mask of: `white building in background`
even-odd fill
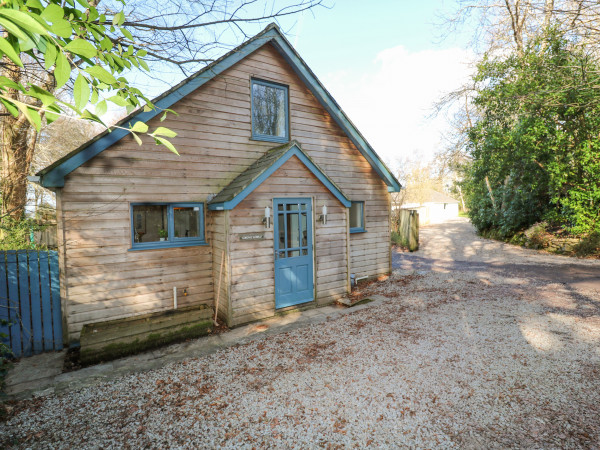
[[[401,204],[393,204],[393,209],[406,209],[417,210],[419,214],[419,221],[420,225],[443,222],[450,219],[458,217],[459,211],[459,201],[442,192],[437,191],[429,188],[414,190],[407,188],[403,196],[401,194]]]

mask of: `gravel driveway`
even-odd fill
[[[0,446],[68,448],[174,447],[189,448],[249,448],[370,447],[484,448],[527,447],[598,448],[600,444],[600,294],[596,291],[514,274],[490,273],[485,270],[449,270],[442,265],[425,270],[397,269],[389,280],[365,288],[365,295],[383,294],[388,300],[372,303],[370,307],[331,321],[224,350],[207,357],[191,359],[150,372],[127,376],[112,382],[62,395],[39,398],[18,403],[7,422],[0,424]]]

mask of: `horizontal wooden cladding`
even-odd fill
[[[86,311],[73,313],[70,309],[69,333],[77,340],[78,335],[84,324],[89,323],[93,323],[105,321],[107,316],[116,319],[131,317],[144,314],[169,310],[172,309],[172,290],[170,300],[168,294],[161,296],[157,296],[149,301],[134,302],[134,301],[125,302],[120,305],[116,303],[112,307],[99,310]],[[211,306],[212,299],[208,299],[199,301],[192,301],[191,296],[177,303],[182,307],[204,304]]]
[[[267,45],[174,105],[180,115],[160,124],[158,117],[149,126],[166,126],[178,132],[174,142],[182,156],[175,155],[145,138],[141,148],[129,136],[67,176],[61,206],[65,218],[66,258],[69,316],[69,329],[77,332],[83,324],[167,309],[172,305],[172,285],[189,287],[188,296],[179,300],[181,305],[188,301],[213,303],[216,293],[220,292],[219,314],[233,325],[272,316],[274,312],[273,234],[267,229],[264,241],[239,242],[239,233],[264,230],[261,214],[274,197],[315,197],[314,214],[319,214],[323,201],[329,206],[328,224],[314,223],[317,304],[332,301],[347,292],[346,211],[300,162],[285,165],[233,211],[228,212],[231,228],[224,212],[207,211],[205,232],[211,246],[138,251],[130,251],[129,201],[205,201],[210,194],[214,194],[276,144],[251,140],[250,101],[250,77],[257,77],[289,85],[291,137],[300,141],[303,149],[351,199],[366,201],[369,237],[350,238],[352,259],[361,271],[381,270],[385,263],[385,250],[373,241],[384,240],[388,218],[385,209],[388,205],[386,186],[361,154],[273,47]],[[224,260],[221,285],[217,286],[222,256]],[[230,310],[230,298],[233,306],[242,308],[234,312]]]
[[[273,229],[265,230],[261,222],[265,205],[272,205],[272,198],[299,197],[314,198],[312,223],[314,238],[316,278],[315,283],[317,297],[324,299],[316,301],[328,302],[333,301],[333,291],[338,296],[346,294],[347,284],[346,225],[346,210],[300,161],[294,157],[288,161],[258,187],[231,212],[231,227],[230,246],[232,250],[232,303],[233,323],[237,324],[275,315],[275,294],[273,242]],[[261,241],[238,242],[237,236],[240,232],[265,232],[265,239]],[[329,205],[328,220],[326,225],[313,221],[323,204]]]
[[[94,290],[90,291],[88,283],[82,284],[73,284],[69,283],[69,291],[70,295],[75,296],[80,295],[86,302],[97,301],[101,301],[107,297],[116,298],[120,296],[128,296],[132,292],[153,292],[158,286],[169,285],[171,289],[175,286],[182,289],[187,287],[192,284],[205,286],[212,290],[212,264],[208,265],[205,264],[204,267],[182,268],[177,272],[169,273],[161,272],[154,275],[146,274],[142,277],[117,281],[98,281],[94,283]]]

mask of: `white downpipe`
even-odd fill
[[[173,287],[173,299],[174,309],[177,309],[177,288],[175,287]]]

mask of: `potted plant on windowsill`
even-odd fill
[[[165,241],[168,236],[168,232],[167,231],[163,229],[159,229],[158,232],[160,242],[161,241]]]

